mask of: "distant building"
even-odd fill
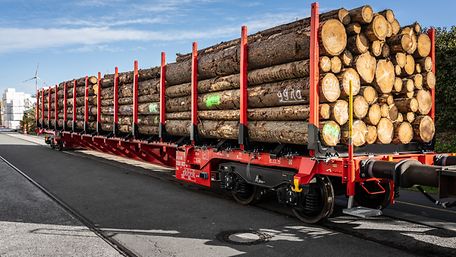
[[[1,125],[4,127],[14,129],[20,129],[20,122],[23,118],[24,112],[29,109],[35,107],[36,99],[31,97],[31,95],[22,92],[18,92],[13,88],[9,88],[4,91],[0,107]]]

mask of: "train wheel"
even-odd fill
[[[242,177],[238,176],[236,176],[236,182],[235,187],[232,191],[232,195],[235,200],[239,203],[243,205],[247,205],[255,203],[255,202],[259,201],[263,193],[263,190],[257,186],[247,183]]]
[[[390,194],[391,190],[390,185],[388,182],[380,182],[380,185],[385,189],[385,193],[377,194],[370,194],[365,191],[360,184],[357,184],[356,187],[355,200],[358,205],[369,208],[376,209],[383,209],[387,207],[389,205],[390,201]],[[367,187],[370,185],[366,184],[364,185]]]
[[[334,190],[331,182],[329,178],[325,176],[317,176],[309,185],[309,190],[303,190],[300,194],[297,207],[293,207],[293,213],[302,221],[306,223],[316,223],[322,220],[328,218],[332,214],[334,207]]]

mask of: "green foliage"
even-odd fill
[[[437,79],[436,90],[436,128],[439,133],[447,131],[456,131],[456,26],[452,26],[451,28],[437,28],[436,35],[436,75]],[[445,142],[443,143],[455,146],[455,138],[453,137],[451,142]]]
[[[453,132],[438,132],[436,135],[436,151],[442,153],[456,153],[456,131],[451,131]]]

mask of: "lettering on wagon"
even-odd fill
[[[287,88],[286,88],[278,92],[277,93],[277,97],[278,95],[279,102],[283,102],[287,103],[292,102],[300,102],[304,101],[303,96],[302,98],[302,93],[301,89]]]

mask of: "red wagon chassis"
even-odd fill
[[[114,124],[112,133],[105,136],[101,130],[101,98],[97,97],[97,131],[88,131],[88,82],[86,77],[84,131],[76,131],[74,122],[76,118],[76,104],[73,105],[73,128],[67,128],[67,91],[64,83],[63,127],[58,128],[58,102],[57,85],[55,93],[55,124],[51,124],[51,88],[38,91],[37,116],[38,132],[51,135],[49,142],[53,147],[86,148],[176,168],[176,178],[209,187],[215,182],[220,182],[220,164],[230,162],[242,164],[248,171],[251,166],[290,171],[293,175],[288,181],[293,192],[299,192],[317,176],[324,176],[336,179],[344,186],[346,195],[353,196],[357,193],[371,195],[382,194],[389,195],[388,201],[394,202],[395,180],[388,178],[374,178],[366,176],[360,171],[364,160],[379,160],[393,162],[414,159],[425,165],[434,165],[436,155],[433,151],[433,145],[390,146],[374,145],[364,149],[355,149],[355,154],[350,154],[351,148],[327,149],[322,147],[319,141],[318,131],[319,125],[319,51],[318,29],[319,25],[318,3],[313,3],[311,9],[310,84],[309,142],[305,154],[294,152],[272,154],[268,151],[259,151],[251,146],[248,139],[247,100],[247,88],[248,54],[247,29],[244,25],[241,31],[240,74],[240,116],[239,139],[235,147],[220,148],[213,145],[204,145],[199,141],[197,128],[198,118],[197,99],[198,95],[197,86],[198,82],[197,65],[197,43],[193,42],[191,89],[192,98],[191,111],[191,132],[188,137],[189,143],[183,144],[169,137],[165,130],[166,116],[165,99],[166,63],[164,52],[161,56],[160,102],[160,114],[159,133],[157,137],[144,140],[137,132],[138,108],[138,62],[134,61],[133,100],[133,124],[131,133],[127,138],[119,136],[117,131],[118,115],[118,90],[119,78],[117,66],[115,70],[114,83]],[[432,42],[431,55],[435,71],[435,30],[430,28],[429,33]],[[48,118],[44,118],[44,93],[48,89]],[[435,89],[432,89],[433,105],[430,116],[435,119]],[[73,99],[76,103],[76,80],[73,89]],[[98,74],[99,83],[103,83],[100,72]],[[101,95],[101,86],[98,86],[98,95]],[[372,182],[375,186],[363,186]],[[355,190],[356,185],[362,192]],[[261,182],[261,176],[256,178]],[[38,109],[41,108],[41,117]]]

